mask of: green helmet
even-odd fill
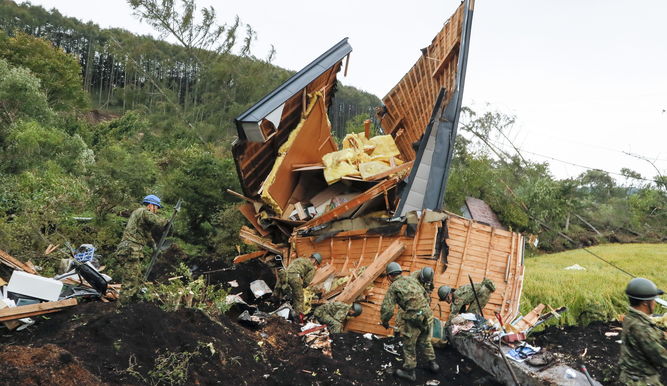
[[[322,256],[318,253],[313,253],[311,256],[311,258],[314,258],[317,262],[318,266],[319,265],[322,263]]]
[[[402,271],[401,267],[398,263],[394,262],[390,262],[386,267],[386,274],[389,275],[400,274]]]
[[[633,278],[628,284],[625,291],[628,297],[639,300],[651,300],[655,299],[659,295],[665,294],[662,290],[658,289],[657,287],[651,280],[643,278]]]
[[[432,268],[430,267],[426,267],[420,270],[419,278],[420,282],[424,283],[428,283],[433,281],[434,272]]]
[[[440,300],[443,301],[446,299],[447,295],[451,294],[452,288],[448,286],[440,286],[438,290],[438,295]]]
[[[487,278],[484,278],[482,282],[482,285],[488,288],[491,292],[495,292],[496,288],[494,282]]]
[[[352,313],[349,315],[354,317],[358,316],[362,313],[363,309],[360,303],[353,303],[351,307],[351,309]]]

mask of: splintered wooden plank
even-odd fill
[[[374,181],[379,180],[394,174],[397,174],[404,171],[409,171],[415,161],[410,161],[385,171],[372,176],[370,176],[364,179],[366,181]]]
[[[270,232],[263,228],[258,222],[253,204],[249,203],[239,204],[238,209],[243,215],[260,234],[264,237],[269,236]]]
[[[359,277],[347,285],[341,294],[336,297],[336,301],[348,303],[354,302],[362,293],[383,271],[386,267],[387,264],[395,260],[404,251],[405,247],[403,243],[397,239],[391,245],[375,258],[375,259],[364,271]]]
[[[254,244],[268,251],[273,253],[282,255],[283,253],[281,246],[274,244],[267,239],[263,238],[256,234],[246,226],[242,226],[242,227],[239,233],[240,238],[245,242],[249,244]]]
[[[328,265],[318,268],[309,286],[310,287],[314,287],[324,282],[331,275],[335,272],[335,267],[331,264],[326,264]]]
[[[236,256],[233,261],[234,264],[238,264],[247,261],[257,258],[265,256],[267,252],[266,250],[260,250],[262,251],[257,251],[241,255]]]
[[[61,309],[77,305],[77,299],[68,299],[66,300],[51,302],[47,302],[9,308],[0,309],[0,321],[4,322],[5,321],[19,319],[32,316],[36,316],[47,313],[60,311]]]
[[[4,251],[0,249],[0,261],[11,268],[20,270],[32,274],[38,274],[33,268],[26,264],[13,257]]]
[[[395,186],[399,179],[397,176],[392,178],[388,179],[381,182],[342,205],[339,206],[309,221],[299,228],[299,229],[303,230],[324,224],[337,219],[348,211],[361,205],[367,201],[372,199],[383,193],[387,190]]]

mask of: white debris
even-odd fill
[[[227,282],[228,285],[230,285],[230,287],[235,288],[239,286],[238,282],[235,280]]]
[[[250,283],[250,288],[256,298],[258,298],[264,295],[272,293],[272,291],[268,285],[262,280],[256,280]]]
[[[320,324],[313,323],[311,322],[307,322],[302,328],[301,326],[301,331],[305,331],[310,329],[313,328],[321,326]]]
[[[369,333],[365,333],[367,334],[363,334],[363,336],[365,339],[372,340],[373,338],[373,334]]]
[[[426,382],[425,385],[430,386],[436,386],[440,384],[440,381],[438,380],[433,379]]]
[[[238,293],[240,294],[227,295],[225,301],[228,304],[243,304],[247,305],[247,303],[242,299],[241,294],[243,293]]]
[[[564,270],[586,270],[586,268],[581,266],[578,264],[574,264],[574,265],[564,268]]]

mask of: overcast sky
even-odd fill
[[[650,158],[664,175],[667,171],[667,58],[667,2],[658,0],[637,1],[623,0],[528,0],[518,1],[478,0],[476,4],[464,98],[464,104],[478,111],[491,109],[518,116],[511,137],[529,159],[550,162],[552,172],[559,178],[574,177],[586,169],[565,162],[597,168],[616,173],[623,167],[631,168],[650,178],[658,174],[649,163],[624,154],[629,152]],[[296,0],[266,1],[228,1],[198,0],[201,6],[214,5],[221,21],[231,21],[236,14],[258,32],[253,54],[264,58],[272,43],[278,52],[273,64],[297,71],[344,37],[349,37],[353,49],[347,78],[339,77],[345,83],[383,97],[407,71],[459,4],[457,0],[382,1],[342,0],[331,2]],[[57,8],[62,14],[97,23],[103,27],[119,27],[143,34],[153,34],[150,27],[135,18],[124,0],[32,0],[48,9]]]

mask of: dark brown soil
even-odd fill
[[[186,384],[283,385],[395,384],[397,380],[386,370],[398,368],[401,364],[398,358],[383,350],[384,343],[395,343],[395,339],[368,340],[357,334],[341,334],[333,336],[333,358],[326,357],[319,351],[307,347],[299,335],[297,326],[280,318],[270,319],[268,325],[257,331],[248,330],[223,315],[219,322],[210,319],[200,311],[190,309],[167,313],[152,304],[142,303],[122,308],[112,303],[86,303],[39,320],[37,324],[23,331],[3,335],[0,355],[12,355],[13,350],[48,350],[58,354],[52,363],[44,367],[43,380],[75,371],[59,362],[71,352],[72,363],[78,363],[95,377],[110,384],[141,384],[169,374],[165,371],[151,377],[150,371],[156,369],[156,358],[179,353],[198,353],[190,358]],[[419,383],[438,378],[442,384],[465,385],[490,385],[495,384],[482,370],[450,349],[440,350],[436,352],[442,371],[436,376],[420,368],[417,373]],[[3,372],[3,383],[18,384],[25,381],[21,371]]]
[[[0,353],[0,362],[2,366],[0,373],[0,384],[7,385],[17,384],[28,385],[95,386],[103,383],[83,367],[73,355],[59,347],[52,345],[47,345],[37,348],[18,346],[9,346],[3,347]]]
[[[621,324],[617,322],[594,322],[586,326],[550,327],[543,331],[534,334],[530,339],[532,344],[545,348],[553,353],[565,363],[575,368],[579,369],[580,364],[584,364],[593,378],[606,385],[620,385],[617,381],[619,373],[618,364],[620,353],[620,345],[617,341],[621,341]],[[663,369],[661,375],[663,382],[667,380],[667,369]],[[618,333],[618,335],[606,336],[605,333]]]

